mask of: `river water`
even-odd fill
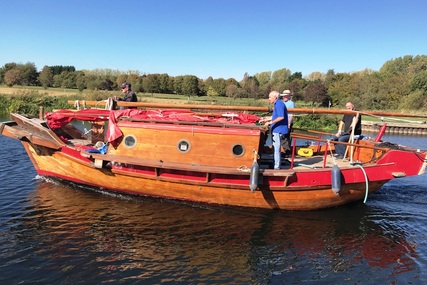
[[[331,209],[309,212],[298,212],[244,209],[187,203],[142,197],[136,198],[91,191],[78,187],[45,180],[37,175],[20,142],[0,136],[0,284],[299,284],[304,283],[327,284],[427,284],[427,175],[393,180],[369,197],[366,204],[362,202]],[[414,137],[384,136],[402,144],[423,149],[427,148],[427,137]]]

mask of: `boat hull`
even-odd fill
[[[173,175],[169,172],[159,173],[149,173],[121,166],[117,166],[110,169],[94,167],[92,160],[79,155],[50,149],[42,146],[35,146],[30,143],[22,142],[39,175],[59,179],[110,191],[125,194],[148,196],[197,202],[234,206],[291,210],[313,210],[337,206],[365,199],[367,192],[372,193],[379,189],[388,179],[369,183],[368,189],[365,182],[348,183],[342,186],[338,194],[334,193],[329,185],[317,185],[309,186],[305,185],[285,186],[288,177],[275,178],[271,182],[268,177],[264,177],[265,182],[255,191],[249,190],[249,178],[247,172],[239,176],[224,178],[224,182],[219,180],[207,182],[204,175],[200,175],[198,179],[190,179],[190,174],[186,176],[179,174]],[[278,186],[278,180],[282,186]]]

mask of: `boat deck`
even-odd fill
[[[307,169],[318,169],[326,167],[331,169],[335,162],[340,168],[343,167],[349,166],[350,162],[349,158],[343,159],[337,159],[331,156],[332,155],[327,155],[326,159],[326,163],[324,163],[324,155],[314,155],[310,157],[296,156],[294,157],[293,166],[292,170]],[[261,157],[260,162],[260,169],[273,169],[274,159],[272,154],[265,154]],[[287,158],[282,158],[281,169],[287,170],[291,169],[292,163],[292,157]]]

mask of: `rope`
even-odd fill
[[[258,160],[260,157],[257,151],[254,149],[253,151],[254,157],[254,161]]]
[[[327,140],[328,148],[329,149],[333,162],[334,165],[338,165],[337,164],[336,160],[332,152],[330,141],[329,139]]]
[[[362,165],[358,163],[353,163],[355,164],[351,164],[357,166],[361,169],[364,174],[365,178],[365,197],[363,203],[366,203],[368,195],[369,189],[368,182],[368,178],[366,172],[362,166]]]
[[[249,172],[252,170],[245,165],[243,165],[237,168],[237,170],[244,172]]]
[[[92,129],[86,130],[88,129],[84,128],[84,135],[86,135],[91,132],[92,132]]]
[[[111,97],[106,100],[104,101],[106,102],[105,105],[105,110],[113,110],[114,105],[114,101]]]

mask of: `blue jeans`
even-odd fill
[[[339,144],[335,144],[335,148],[336,154],[341,155],[339,156],[344,156],[346,148],[346,145]],[[350,134],[342,133],[341,133],[339,137],[332,140],[336,141],[343,142],[348,142],[350,138]]]
[[[281,161],[281,135],[278,133],[273,133],[273,139],[274,157],[274,169],[280,169]]]

